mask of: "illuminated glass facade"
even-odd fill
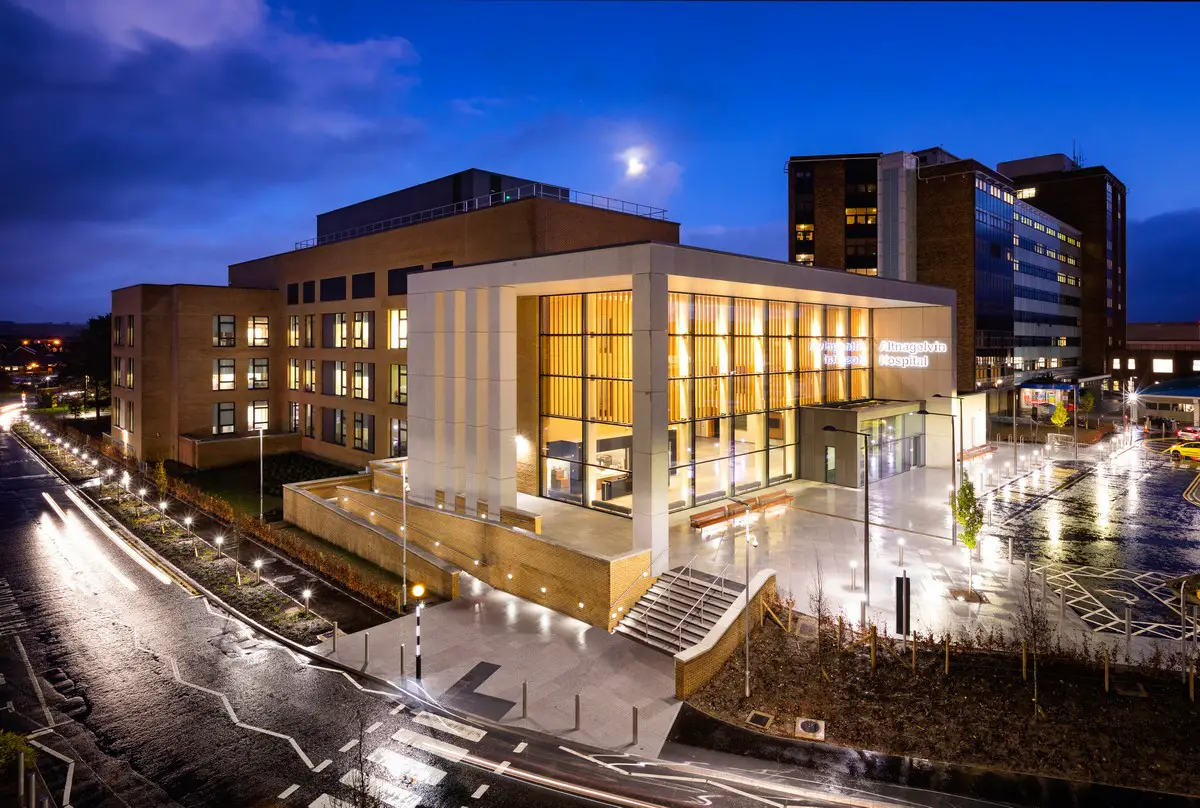
[[[668,482],[670,510],[679,510],[799,477],[799,407],[864,400],[872,398],[871,310],[867,309],[735,297],[670,293],[668,305]],[[543,496],[621,514],[632,512],[632,294],[626,291],[541,297],[540,303],[540,489]]]

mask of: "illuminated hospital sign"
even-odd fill
[[[906,368],[927,368],[930,364],[930,355],[935,354],[947,353],[948,347],[945,342],[924,340],[920,341],[907,341],[881,340],[879,347],[878,366],[883,367]]]
[[[860,339],[852,339],[848,340],[829,340],[821,343],[822,357],[822,363],[824,367],[844,368],[863,367],[867,365],[868,349],[866,340]]]

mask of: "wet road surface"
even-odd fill
[[[67,486],[9,434],[2,433],[0,445],[0,603],[5,606],[0,641],[0,727],[31,734],[47,750],[39,764],[59,806],[70,779],[70,804],[79,808],[130,806],[338,805],[354,796],[349,782],[361,765],[388,806],[694,805],[763,805],[763,793],[778,804],[837,805],[844,801],[796,787],[756,783],[742,774],[716,771],[686,772],[529,733],[518,733],[451,715],[421,697],[418,685],[403,693],[377,691],[379,685],[304,661],[245,627],[133,558],[116,537],[103,534],[67,495]]]

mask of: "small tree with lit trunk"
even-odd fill
[[[1051,420],[1052,424],[1057,428],[1061,430],[1065,426],[1069,419],[1069,415],[1066,407],[1061,400],[1056,404]]]
[[[968,576],[967,599],[971,600],[973,572],[973,562],[978,544],[978,536],[984,522],[984,507],[977,497],[972,480],[967,479],[962,482],[953,501],[954,517],[960,528],[960,537],[964,545],[968,550]]]
[[[150,476],[153,483],[162,495],[166,496],[168,487],[168,478],[163,459],[157,459],[151,467]]]
[[[1096,402],[1094,393],[1090,390],[1084,390],[1079,396],[1079,408],[1085,415],[1085,428],[1090,428],[1090,414],[1094,409]]]

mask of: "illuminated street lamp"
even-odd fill
[[[305,605],[305,609],[304,616],[307,617],[309,616],[309,605],[311,594],[311,590],[305,589],[302,593]]]
[[[224,538],[222,536],[218,536],[214,539],[218,554],[218,558],[222,558],[222,546],[224,542]]]
[[[186,516],[183,520],[184,524],[188,531],[188,534],[191,535],[191,528],[193,521],[191,516]]]

